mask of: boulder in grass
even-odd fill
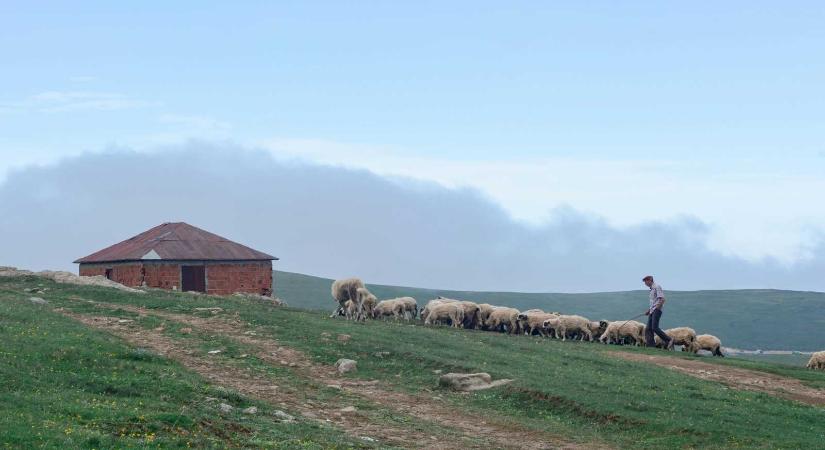
[[[335,364],[339,374],[344,374],[353,371],[357,370],[357,361],[349,359],[339,359]]]
[[[48,304],[48,301],[40,297],[30,297],[29,300],[31,303],[36,304],[43,305]]]
[[[491,376],[487,373],[481,373],[471,373],[467,374],[457,373],[450,373],[442,375],[439,379],[439,385],[443,387],[458,391],[462,391],[466,392],[487,389],[503,385],[513,381],[509,379],[504,379],[493,381]]]

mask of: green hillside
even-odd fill
[[[273,306],[235,297],[216,297],[159,291],[137,294],[103,288],[62,285],[34,277],[0,278],[0,418],[0,445],[11,448],[426,448],[702,448],[820,448],[825,440],[823,417],[825,374],[784,366],[643,349],[379,321],[360,323],[327,318],[325,313]],[[777,376],[810,391],[799,401],[787,400],[785,391],[760,383],[769,393],[753,392],[690,376],[664,366],[628,360],[628,356],[660,358],[710,365],[720,370],[744,370],[753,377]],[[437,386],[438,373],[487,371],[496,379],[512,379],[511,384],[472,393],[457,393]],[[332,366],[340,357],[358,360],[357,371],[338,376]],[[49,303],[33,305],[31,289],[46,289],[36,293]],[[250,405],[259,408],[253,415],[241,412]],[[285,421],[277,410],[295,417]],[[234,408],[221,412],[221,402]]]
[[[825,349],[825,293],[772,290],[716,290],[712,291],[667,291],[667,301],[663,323],[663,327],[691,326],[699,333],[707,333],[717,335],[725,346],[748,349],[813,351]],[[640,291],[576,294],[485,292],[457,291],[390,286],[367,284],[380,299],[408,295],[416,298],[421,305],[438,295],[513,307],[523,310],[534,308],[581,315],[594,319],[620,320],[632,317],[647,308],[647,291]],[[330,294],[330,285],[333,280],[287,272],[276,272],[276,294],[294,307],[331,311],[334,306]]]

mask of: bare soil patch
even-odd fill
[[[817,406],[825,406],[825,390],[805,386],[800,380],[752,370],[663,355],[654,355],[620,352],[609,352],[611,355],[628,360],[654,364],[674,370],[702,379],[719,382],[732,388],[766,393],[773,396],[792,400]]]

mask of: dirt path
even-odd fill
[[[609,352],[608,354],[628,360],[654,364],[684,373],[701,379],[719,382],[736,389],[761,392],[774,396],[818,406],[825,406],[825,390],[818,389],[806,386],[799,380],[763,372],[746,369],[663,355],[655,355],[621,352]]]
[[[379,424],[372,424],[362,416],[340,413],[341,405],[310,405],[298,398],[292,398],[282,391],[273,390],[271,381],[240,371],[234,367],[221,366],[218,362],[181,347],[180,342],[163,335],[162,331],[143,329],[137,326],[123,326],[116,317],[92,316],[62,312],[88,325],[109,331],[133,344],[148,348],[178,361],[219,385],[231,387],[242,393],[277,405],[281,404],[310,417],[329,418],[338,426],[353,435],[374,437],[397,446],[416,448],[474,448],[577,449],[585,446],[565,441],[563,437],[528,429],[517,425],[465,412],[427,396],[411,395],[393,390],[379,381],[366,381],[341,378],[334,367],[315,363],[302,352],[280,345],[276,339],[257,337],[258,332],[248,324],[236,318],[222,314],[207,318],[140,308],[125,305],[91,302],[103,308],[127,310],[143,316],[150,315],[189,326],[198,330],[220,335],[257,349],[257,357],[272,365],[286,365],[303,377],[323,385],[331,386],[402,414],[455,430],[456,434],[446,442],[444,438],[426,433]],[[606,448],[605,446],[588,444],[586,448]],[[486,441],[483,445],[476,444],[479,440]],[[458,442],[461,436],[464,442]]]

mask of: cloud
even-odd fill
[[[547,221],[539,225],[525,225],[477,190],[445,187],[435,183],[396,177],[391,180],[368,171],[274,159],[269,153],[228,145],[192,143],[148,153],[114,150],[66,159],[56,164],[11,172],[0,188],[0,263],[33,268],[72,268],[71,261],[165,221],[185,221],[283,258],[277,268],[332,277],[359,275],[370,282],[465,289],[580,292],[638,288],[641,274],[653,273],[670,289],[766,287],[825,290],[825,247],[819,244],[811,248],[813,257],[790,268],[770,259],[752,262],[717,253],[706,246],[712,227],[695,218],[688,217],[617,228],[598,216],[565,206],[552,211]]]
[[[14,112],[31,111],[43,113],[59,113],[85,111],[111,111],[146,107],[156,105],[156,103],[135,99],[120,93],[85,91],[44,91],[17,102],[2,104],[0,108],[6,112]]]

